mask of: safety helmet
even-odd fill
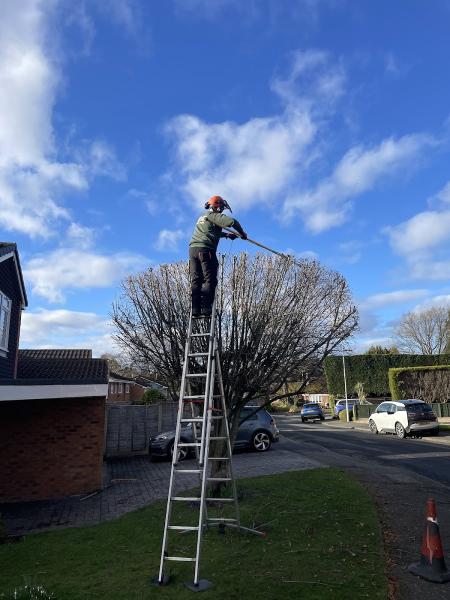
[[[210,209],[216,210],[221,212],[225,209],[231,210],[229,211],[232,212],[231,208],[225,199],[224,199],[220,196],[215,195],[210,198],[205,204],[205,209],[212,208]]]

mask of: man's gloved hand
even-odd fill
[[[227,233],[226,237],[228,238],[226,239],[235,240],[237,237],[237,235],[233,233]]]
[[[247,233],[243,231],[242,233],[241,231],[241,235],[240,233],[242,239],[246,240],[248,236],[247,237]]]

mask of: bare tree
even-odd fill
[[[414,353],[430,355],[443,353],[450,342],[450,312],[448,307],[441,306],[432,308],[419,312],[408,312],[403,316],[399,325],[396,330],[397,341],[400,349],[408,353]]]
[[[339,274],[324,267],[316,261],[295,262],[265,255],[249,256],[244,253],[223,262],[217,292],[219,341],[225,390],[232,432],[236,432],[240,408],[254,398],[263,398],[266,403],[272,400],[287,381],[300,381],[299,388],[291,394],[299,393],[319,369],[325,357],[353,333],[357,326],[357,314],[345,279]],[[160,374],[174,399],[178,397],[190,304],[190,290],[187,263],[167,264],[127,278],[122,285],[123,295],[113,307],[112,316],[116,329],[115,339],[121,348],[133,356],[135,361]]]

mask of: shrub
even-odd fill
[[[290,404],[288,411],[290,413],[299,413],[301,410],[301,408],[295,404],[291,405]]]
[[[347,412],[345,408],[343,408],[345,409],[340,411],[338,416],[340,421],[347,421]],[[349,420],[352,421],[353,419],[353,408],[349,407],[348,414],[349,412]]]
[[[443,403],[450,400],[450,365],[433,365],[435,366],[400,368],[390,368],[388,376],[391,393],[393,400],[398,400],[408,398],[414,398],[423,400],[429,403]]]
[[[158,390],[157,389],[149,388],[150,389],[146,389],[146,390],[141,398],[140,403],[143,404],[151,404],[158,403],[164,400],[165,400],[165,398],[163,394]]]

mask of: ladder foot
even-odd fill
[[[200,579],[196,585],[194,582],[184,582],[185,587],[186,587],[192,591],[197,592],[205,591],[206,590],[211,588],[214,584],[211,582],[205,579]]]
[[[162,580],[160,580],[158,576],[152,577],[151,581],[152,585],[160,587],[163,586],[168,585],[171,581],[171,577],[168,575],[163,574]]]

